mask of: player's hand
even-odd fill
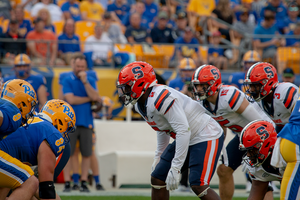
[[[177,189],[180,181],[180,170],[176,169],[172,167],[171,168],[168,173],[166,181],[166,189],[172,191],[170,190],[174,190]]]
[[[80,71],[78,74],[79,77],[82,82],[83,83],[87,82],[87,76],[86,71]]]
[[[155,158],[153,163],[151,167],[151,174],[153,172],[156,166],[159,162],[160,160],[160,156],[159,158]]]

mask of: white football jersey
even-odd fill
[[[248,165],[244,163],[244,165],[247,165],[246,167],[251,179],[254,180],[265,182],[274,181],[281,181],[283,176],[284,170],[286,168],[276,168],[270,165],[270,158],[268,158],[263,164],[257,167],[252,167]],[[249,160],[248,161],[249,163]]]
[[[282,127],[287,123],[288,123],[292,110],[298,98],[298,92],[299,88],[295,85],[291,83],[283,82],[285,83],[279,83],[279,85],[275,88],[273,96],[273,101],[270,105],[262,100],[258,102],[268,116],[272,119],[277,126]]]
[[[249,106],[253,106],[258,113],[260,114],[261,118],[270,122],[275,126],[271,119],[267,116],[256,102],[250,97],[246,95],[236,87],[228,85],[223,85],[220,89],[220,91],[215,105],[211,103],[206,100],[200,101],[201,105],[203,105],[206,109],[206,113],[216,120],[220,125],[228,128],[235,132],[240,133],[245,126],[251,121],[240,114],[235,112],[239,109],[245,97],[249,102]]]
[[[164,85],[154,85],[148,97],[144,108],[140,107],[139,102],[134,105],[135,110],[140,114],[153,129],[157,131],[158,143],[155,157],[159,157],[170,142],[170,136],[176,140],[176,152],[173,160],[172,161],[172,166],[178,167],[179,170],[184,162],[187,154],[188,146],[202,142],[217,139],[223,134],[223,130],[221,128],[209,115],[205,114],[205,109],[200,104],[189,97],[174,89]]]

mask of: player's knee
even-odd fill
[[[192,185],[191,187],[194,193],[200,198],[205,196],[206,194],[207,196],[207,193],[210,187],[207,185],[202,186]]]
[[[151,178],[151,184],[154,185],[162,185],[160,186],[165,185],[167,184],[163,181],[153,177],[152,175]]]
[[[231,176],[233,172],[233,170],[229,167],[228,167],[223,164],[219,165],[217,169],[217,173],[220,178],[223,177]]]
[[[28,188],[32,189],[34,192],[38,189],[39,185],[39,181],[38,180],[35,176],[32,176],[26,180],[25,183],[27,183],[26,185],[24,184],[25,187]]]

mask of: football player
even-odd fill
[[[240,137],[240,149],[247,152],[244,157],[244,166],[249,174],[252,181],[252,185],[250,193],[248,200],[263,200],[268,190],[268,185],[270,181],[281,181],[285,169],[285,165],[280,168],[273,167],[271,164],[271,160],[273,153],[274,146],[277,138],[277,134],[274,127],[270,122],[263,120],[257,120],[249,123],[242,131]],[[286,199],[291,199],[286,196]]]
[[[275,67],[268,63],[260,62],[253,65],[248,71],[244,82],[247,89],[246,92],[247,93],[254,98],[253,99],[259,103],[261,107],[268,116],[273,120],[276,125],[276,132],[279,133],[283,126],[287,123],[298,97],[298,92],[299,88],[294,84],[285,82],[281,83],[278,82],[278,76]]]
[[[125,105],[131,104],[134,105],[135,109],[157,133],[157,139],[158,143],[152,168],[151,180],[152,190],[152,199],[162,200],[169,199],[169,191],[177,189],[180,179],[180,171],[187,167],[190,169],[189,179],[190,185],[195,194],[203,200],[208,200],[220,199],[217,193],[210,189],[209,184],[214,172],[224,141],[224,135],[221,127],[209,115],[205,114],[205,110],[200,104],[178,91],[165,85],[158,85],[153,68],[150,64],[141,61],[131,63],[122,68],[119,74],[117,84],[118,92]],[[169,145],[170,138],[176,139]]]
[[[8,76],[4,78],[4,82],[14,79],[21,79],[26,81],[31,84],[37,95],[37,99],[39,106],[36,107],[36,111],[39,112],[40,109],[44,104],[47,100],[47,96],[46,79],[40,74],[34,74],[36,75],[31,74],[31,61],[28,55],[24,54],[19,54],[15,57],[14,61],[14,65],[13,69],[15,73],[14,75]]]
[[[229,84],[235,86],[244,92],[244,87],[243,87],[245,76],[250,67],[256,63],[261,61],[260,55],[255,51],[251,50],[245,53],[243,57],[242,62],[243,71],[234,73],[233,74],[229,76]]]
[[[245,152],[239,150],[239,134],[246,125],[253,120],[262,119],[268,120],[275,125],[269,117],[262,110],[257,103],[234,86],[222,85],[221,73],[220,73],[219,69],[211,65],[201,65],[195,72],[192,79],[192,83],[194,88],[196,99],[201,100],[200,103],[206,109],[206,113],[216,120],[223,128],[226,136],[226,127],[237,133],[235,136],[223,150],[222,160],[222,164],[218,166],[217,173],[219,177],[219,186],[220,196],[222,200],[227,199],[232,199],[234,191],[234,180],[232,174],[242,163],[242,158]]]
[[[299,181],[300,177],[300,153],[299,149],[300,145],[300,101],[300,97],[296,103],[293,110],[288,122],[278,134],[278,138],[275,145],[274,149],[274,153],[272,156],[271,164],[276,167],[282,167],[286,162],[287,164],[281,184],[280,193],[280,199],[297,200],[300,198],[300,185]],[[284,163],[279,159],[284,159]]]
[[[39,188],[39,192],[35,195],[41,199],[56,199],[57,197],[53,182],[56,159],[63,151],[67,142],[68,144],[69,138],[68,133],[74,130],[75,128],[76,117],[73,108],[68,104],[61,100],[49,100],[43,107],[40,113],[30,120],[30,126],[26,127],[22,127],[12,134],[8,136],[0,142],[0,167],[1,171],[0,176],[0,184],[1,188],[7,188],[14,189],[22,186],[23,183],[29,178],[34,177],[33,172],[29,166],[38,165],[38,178],[39,184],[36,184],[33,188],[25,187],[29,189],[15,199],[31,199],[37,188]],[[16,195],[14,190],[9,198],[14,199]],[[0,193],[5,194],[2,189]]]
[[[17,130],[21,125],[27,125],[27,120],[33,116],[33,113],[37,104],[36,94],[32,86],[27,82],[23,80],[18,79],[14,79],[6,82],[3,86],[0,101],[0,141],[6,136],[11,133]]]

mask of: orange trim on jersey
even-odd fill
[[[212,164],[216,163],[215,162],[216,156],[218,152],[219,139],[217,139],[216,142],[215,146],[214,153],[212,161]],[[209,183],[212,177],[213,169],[214,171],[214,166],[212,166],[210,170],[208,181],[208,183]]]
[[[156,104],[155,105],[156,109],[160,109],[159,108],[162,102],[166,96],[169,92],[168,90],[165,90],[160,96]]]
[[[207,149],[205,154],[203,170],[200,178],[200,182],[201,182],[200,186],[203,186],[205,183],[204,182],[207,169],[207,167],[208,163],[211,150],[211,145],[212,141],[207,141]],[[201,181],[202,180],[204,181]]]
[[[236,105],[237,101],[239,98],[238,98],[240,94],[240,91],[239,93],[236,89],[232,97],[229,101],[229,106],[232,108]]]
[[[296,89],[293,87],[292,87],[289,92],[288,96],[285,102],[284,103],[285,107],[288,108],[290,107],[290,104],[293,98],[293,97],[295,94]]]

